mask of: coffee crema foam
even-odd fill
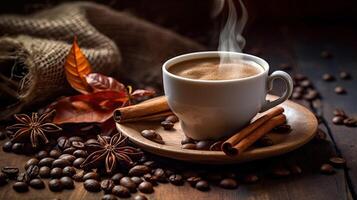
[[[195,59],[182,62],[176,64],[172,66],[167,70],[174,74],[186,78],[204,80],[224,80],[239,79],[248,77],[256,75],[262,73],[263,71],[262,67],[258,64],[254,62],[250,61],[238,60],[240,61],[234,61],[230,63],[220,63],[220,58],[202,58],[200,59]]]

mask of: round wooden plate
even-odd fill
[[[175,123],[174,130],[167,131],[162,128],[159,122],[142,122],[122,124],[117,124],[117,129],[127,136],[128,136],[131,141],[143,149],[154,154],[175,159],[199,163],[218,164],[240,163],[274,156],[286,153],[300,147],[312,139],[315,135],[318,124],[315,115],[306,108],[298,104],[291,101],[287,101],[280,105],[285,109],[284,114],[286,115],[288,123],[292,127],[292,131],[288,134],[269,133],[270,138],[274,141],[274,145],[266,147],[255,147],[247,150],[238,156],[234,157],[230,157],[219,151],[207,151],[182,149],[181,141],[184,136],[179,123]],[[152,129],[157,131],[162,137],[165,143],[162,145],[149,140],[141,136],[140,132],[145,129]],[[278,97],[268,94],[267,99],[272,100],[276,99]]]

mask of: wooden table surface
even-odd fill
[[[276,70],[278,65],[282,63],[290,63],[294,67],[291,73],[302,73],[307,75],[320,93],[322,98],[322,105],[318,110],[322,115],[323,123],[318,126],[329,134],[327,142],[319,142],[313,141],[295,151],[285,155],[263,161],[253,162],[250,166],[267,164],[272,160],[282,160],[299,163],[303,171],[302,175],[278,179],[266,178],[254,184],[240,184],[238,188],[233,190],[226,190],[213,186],[209,192],[202,192],[190,187],[187,183],[183,186],[174,186],[170,184],[161,184],[155,188],[155,192],[147,196],[151,199],[262,199],[320,199],[324,200],[349,199],[356,199],[357,183],[357,128],[350,128],[343,126],[337,126],[331,123],[333,108],[342,108],[351,116],[357,116],[357,93],[356,89],[357,83],[357,29],[351,24],[329,24],[313,23],[307,24],[297,23],[288,25],[262,25],[249,31],[247,38],[247,50],[252,47],[260,48],[263,52],[260,56],[268,61],[271,65],[271,71]],[[100,199],[103,193],[89,193],[83,188],[82,183],[76,183],[76,189],[57,193],[51,192],[47,189],[36,191],[32,189],[26,193],[20,194],[13,191],[10,183],[0,188],[0,199],[51,199],[55,198],[66,199]],[[332,175],[323,175],[318,171],[321,164],[328,161],[329,157],[334,154],[341,155],[347,160],[347,168],[341,169],[336,169],[336,173]],[[20,155],[5,153],[0,150],[0,167],[7,165],[23,166],[28,157]],[[352,74],[352,80],[344,81],[339,79],[335,82],[327,83],[321,79],[322,74],[328,72],[337,76],[342,69]],[[336,85],[341,85],[347,89],[348,95],[338,95],[333,92]],[[333,59],[324,59],[320,58],[320,52],[327,49],[333,53]],[[306,102],[299,102],[311,108]]]

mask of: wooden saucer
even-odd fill
[[[226,156],[222,151],[207,151],[182,149],[181,141],[184,136],[179,123],[175,123],[174,130],[166,131],[161,127],[159,122],[142,122],[122,124],[117,124],[117,129],[127,136],[128,136],[131,141],[143,149],[154,154],[175,159],[199,163],[218,164],[238,163],[261,159],[283,154],[298,148],[312,139],[315,135],[318,125],[317,120],[314,114],[306,108],[298,104],[291,101],[287,101],[280,105],[285,109],[284,114],[287,116],[288,124],[292,126],[292,131],[287,134],[269,133],[270,138],[274,141],[274,145],[266,147],[256,147],[249,149],[240,155],[235,157]],[[157,131],[162,137],[165,143],[162,145],[149,140],[141,136],[140,132],[145,129],[152,129]],[[267,99],[272,100],[276,99],[278,97],[268,94]]]

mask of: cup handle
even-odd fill
[[[273,87],[273,83],[275,79],[282,79],[285,83],[286,89],[282,96],[277,99],[273,101],[266,100],[266,101],[259,112],[263,112],[282,103],[290,97],[292,93],[293,87],[293,83],[292,79],[289,74],[283,71],[274,71],[268,78],[267,83],[268,89],[267,87],[267,92],[271,91]]]

